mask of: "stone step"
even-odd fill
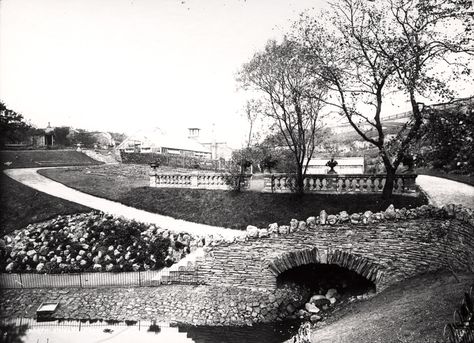
[[[204,249],[201,247],[195,250],[179,261],[171,266],[166,268],[162,269],[160,274],[153,279],[152,283],[157,285],[170,283],[174,281],[179,281],[186,282],[187,279],[190,284],[193,278],[192,272],[194,271],[195,262],[198,258],[202,258],[204,255]]]

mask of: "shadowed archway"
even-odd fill
[[[277,277],[288,270],[305,265],[312,264],[334,264],[354,272],[372,282],[373,282],[378,291],[384,274],[384,268],[367,258],[339,250],[335,250],[328,252],[319,250],[315,248],[294,251],[282,254],[282,255],[272,260],[269,264],[270,271]]]

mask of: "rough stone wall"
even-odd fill
[[[457,270],[474,270],[474,231],[472,210],[451,208],[442,210],[427,206],[423,206],[413,219],[397,220],[395,215],[390,219],[383,219],[376,223],[354,224],[350,222],[322,226],[320,218],[309,218],[307,222],[292,221],[292,225],[279,227],[275,224],[267,229],[256,229],[259,234],[252,234],[235,242],[213,242],[208,246],[206,255],[196,263],[197,280],[202,284],[257,288],[271,290],[276,288],[276,278],[281,272],[300,265],[311,263],[323,263],[336,264],[357,272],[375,283],[379,291],[395,282],[425,272],[446,268]]]
[[[61,303],[53,317],[60,319],[84,319],[127,320],[155,320],[167,322],[174,321],[197,325],[250,325],[257,322],[269,322],[275,320],[279,314],[283,313],[288,305],[298,306],[303,304],[309,295],[298,288],[287,288],[274,291],[257,291],[249,289],[208,286],[175,285],[171,286],[132,288],[105,288],[91,289],[69,288],[43,289],[0,289],[0,318],[35,318],[37,309],[43,301],[57,301]]]

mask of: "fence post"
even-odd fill
[[[138,272],[139,283],[139,287],[141,287],[141,271]]]
[[[79,273],[80,287],[81,288],[83,288],[82,281],[82,273]]]
[[[20,271],[19,276],[20,280],[20,284],[21,288],[24,288],[22,279],[22,275]]]

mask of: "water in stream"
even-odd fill
[[[35,343],[60,343],[64,342],[71,343],[97,343],[101,342],[116,343],[126,343],[130,342],[143,343],[151,342],[156,343],[240,343],[247,342],[270,343],[279,343],[288,339],[296,333],[300,323],[296,321],[284,321],[267,324],[260,324],[249,327],[221,327],[172,325],[165,323],[160,323],[145,321],[108,322],[104,321],[57,321],[59,320],[41,322],[31,319],[20,318],[15,320],[5,321],[0,324],[0,342],[8,343],[12,342]]]

